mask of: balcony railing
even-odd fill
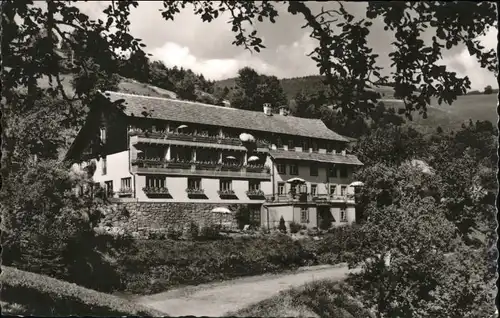
[[[218,136],[203,134],[187,133],[175,132],[157,131],[151,132],[145,131],[138,129],[133,129],[129,131],[129,136],[136,136],[148,138],[159,139],[166,139],[184,141],[192,142],[215,143],[231,145],[235,146],[239,146],[243,145],[242,141],[238,138],[236,138],[225,136]],[[265,140],[256,140],[256,144],[258,148],[268,148],[271,144]]]
[[[158,159],[148,159],[136,159],[132,161],[132,164],[134,172],[143,173],[163,173],[185,175],[202,175],[228,177],[243,177],[265,179],[270,179],[270,169],[268,166],[260,165],[246,165],[226,163],[199,161],[195,162],[189,161],[170,161]]]
[[[332,195],[328,194],[320,195],[313,195],[309,193],[298,193],[294,195],[293,194],[283,195],[265,195],[266,202],[273,203],[289,203],[300,202],[319,203],[323,202],[325,203],[354,202],[354,194],[338,195]]]

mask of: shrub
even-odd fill
[[[138,315],[143,316],[158,316],[165,315],[154,310],[142,307],[114,296],[102,293],[79,286],[42,275],[23,271],[9,267],[2,266],[2,301],[11,304],[17,304],[23,315],[46,316],[65,316],[69,315],[108,316]]]
[[[265,234],[269,234],[270,233],[270,229],[266,228],[268,227],[262,226],[260,229],[261,232]]]
[[[210,225],[201,227],[199,235],[199,238],[204,239],[210,240],[219,239],[221,238],[220,232],[221,230],[221,226],[219,225],[212,224]]]
[[[182,235],[182,230],[178,228],[173,227],[169,227],[166,234],[167,238],[175,240],[178,240]]]
[[[285,221],[283,217],[282,215],[279,221],[279,223],[278,230],[282,233],[286,233],[287,231]]]
[[[228,313],[226,317],[238,316],[239,317],[284,317],[289,316],[312,317],[336,317],[341,318],[364,317],[375,317],[369,310],[364,309],[362,304],[357,299],[352,296],[352,293],[345,284],[328,281],[319,281],[303,286],[280,292],[278,295],[234,312]]]
[[[259,222],[253,221],[251,217],[251,212],[250,208],[246,205],[240,205],[236,210],[235,214],[235,218],[237,222],[238,227],[240,230],[244,228],[245,225],[249,225],[252,227],[257,227],[260,225]]]
[[[178,285],[198,284],[250,275],[257,275],[272,272],[278,272],[316,263],[316,257],[299,243],[294,241],[286,235],[278,234],[278,235],[250,238],[243,237],[236,239],[204,241],[195,241],[145,240],[137,241],[131,248],[123,250],[122,257],[118,260],[121,276],[125,282],[125,291],[141,294],[147,294],[161,292]]]
[[[297,223],[292,221],[292,223],[291,221],[289,225],[290,231],[290,232],[294,234],[298,232],[301,228],[301,224]]]
[[[186,224],[184,236],[189,239],[193,239],[192,240],[197,238],[199,234],[199,227],[197,223],[193,221],[190,222]]]

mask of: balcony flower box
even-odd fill
[[[259,189],[260,190],[248,190],[246,193],[249,198],[264,198],[264,193],[263,191]]]
[[[189,198],[207,198],[205,194],[204,189],[191,188],[187,188],[186,191]]]
[[[237,146],[241,146],[242,144],[241,140],[239,138],[225,137],[221,137],[223,138],[219,138],[218,142],[220,143]]]
[[[257,140],[256,143],[257,147],[260,148],[268,148],[270,146],[270,142],[266,140]]]
[[[230,171],[240,171],[242,167],[242,165],[240,164],[230,164],[226,163],[221,165],[221,170]]]
[[[121,188],[117,193],[119,197],[127,197],[132,195],[133,193],[132,189],[130,188]]]
[[[197,161],[199,162],[195,162],[196,168],[202,170],[212,170],[216,169],[216,168],[221,165],[217,162],[205,161]]]
[[[200,142],[211,143],[215,143],[217,142],[217,138],[213,136],[197,134],[193,136],[193,141]]]
[[[149,197],[169,197],[170,195],[169,190],[165,187],[144,187],[143,190],[145,194]]]
[[[168,168],[174,168],[187,169],[191,167],[192,163],[193,162],[187,161],[178,161],[172,160],[174,161],[165,161],[165,166]]]
[[[137,165],[141,167],[157,167],[163,165],[163,160],[159,158],[138,158],[132,161],[132,165]]]
[[[246,167],[246,171],[248,172],[265,173],[270,173],[270,169],[268,166],[262,165],[249,165]]]
[[[234,190],[219,190],[218,193],[221,198],[229,198],[236,197]]]

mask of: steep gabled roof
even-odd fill
[[[194,102],[163,98],[136,95],[107,91],[102,94],[112,102],[116,102],[123,100],[122,106],[124,114],[128,116],[144,117],[143,113],[148,112],[148,117],[156,119],[218,126],[292,135],[331,140],[345,142],[349,141],[340,135],[328,129],[320,119],[309,119],[290,116],[275,115],[267,116],[262,112],[237,109]]]

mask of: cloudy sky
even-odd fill
[[[267,48],[258,53],[251,53],[230,43],[235,39],[227,16],[222,16],[210,23],[202,22],[199,16],[194,15],[190,6],[175,17],[175,21],[165,21],[158,10],[162,8],[162,2],[141,1],[139,6],[131,12],[131,31],[134,36],[142,39],[147,46],[147,51],[153,55],[152,59],[162,60],[167,66],[177,66],[191,69],[195,72],[203,74],[207,78],[216,80],[234,77],[239,69],[245,66],[250,66],[259,72],[283,78],[318,74],[318,69],[307,54],[313,50],[316,44],[314,39],[309,38],[309,30],[301,28],[304,23],[303,18],[289,14],[284,6],[279,8],[280,13],[276,23],[260,23],[256,27]],[[460,75],[468,75],[472,83],[472,89],[482,89],[487,85],[498,87],[494,75],[480,67],[473,57],[470,57],[466,49],[456,47],[444,54],[443,62]],[[379,64],[384,67],[389,67],[388,55],[391,49],[391,34],[384,32],[382,23],[375,21],[369,39],[371,45],[379,56]],[[102,10],[108,5],[106,1],[102,3],[96,2],[88,2],[81,5],[82,11],[95,18],[102,16]],[[497,29],[491,29],[481,39],[485,48],[496,48]],[[344,3],[347,10],[356,16],[363,17],[366,3]],[[308,5],[313,12],[320,12],[321,6],[329,3],[309,2]],[[430,39],[434,34],[424,34],[424,38]]]

